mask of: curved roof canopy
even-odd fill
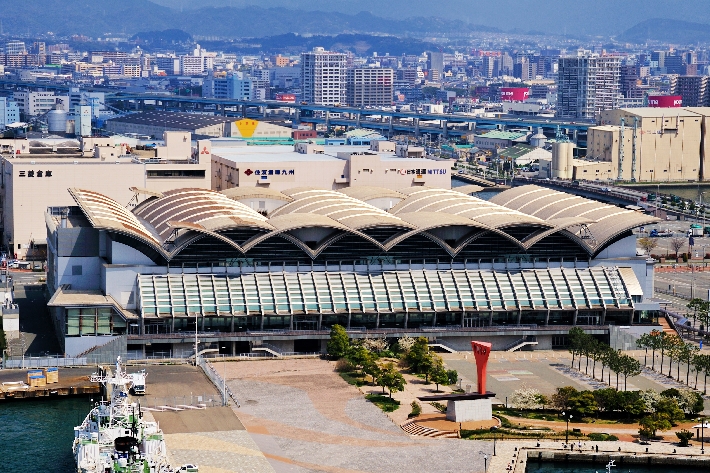
[[[492,198],[491,202],[541,219],[550,223],[572,219],[588,219],[587,228],[590,234],[584,235],[581,228],[576,232],[577,237],[584,238],[584,245],[597,252],[619,235],[634,228],[658,222],[657,218],[645,214],[558,191],[534,185],[528,185],[511,189],[500,193]]]
[[[528,225],[550,227],[544,220],[480,199],[452,190],[445,189],[423,188],[414,187],[402,191],[408,194],[407,198],[392,208],[390,212],[396,215],[401,213],[434,212],[451,214],[467,218],[482,226],[493,228],[500,228],[519,225]]]
[[[267,222],[267,218],[243,204],[237,202],[218,192],[201,189],[180,189],[164,192],[164,197],[147,201],[134,209],[134,214],[152,225],[163,240],[167,239],[173,230],[172,222],[198,225],[210,231],[238,227],[255,227],[267,230],[274,229]]]
[[[244,199],[257,198],[280,200],[288,202],[294,201],[291,197],[276,190],[264,187],[236,187],[223,190],[220,192],[231,199],[239,201]]]
[[[341,193],[353,198],[363,201],[367,201],[379,198],[386,198],[405,199],[407,195],[397,191],[385,188],[373,186],[358,186],[354,187],[349,187],[337,190]]]
[[[334,191],[305,188],[299,188],[286,191],[294,201],[275,210],[272,214],[272,218],[289,214],[318,214],[328,217],[353,230],[381,226],[409,228],[414,228],[403,220],[385,211],[343,193]]]

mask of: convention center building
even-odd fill
[[[641,326],[653,323],[653,304],[644,299],[653,289],[652,263],[636,255],[635,228],[658,221],[655,217],[529,184],[500,192],[489,201],[475,197],[476,185],[445,189],[423,185],[396,190],[370,186],[346,187],[338,190],[301,187],[279,190],[261,186],[235,187],[221,191],[187,188],[154,193],[132,209],[94,190],[68,189],[76,205],[47,209],[49,305],[66,355],[84,355],[117,346],[135,354],[182,356],[193,352],[197,336],[200,350],[214,348],[226,354],[266,351],[272,354],[324,351],[330,328],[337,323],[347,328],[352,337],[424,336],[447,350],[470,349],[471,337],[489,340],[498,351],[523,343],[542,349],[564,346],[569,328],[576,325],[599,337],[610,337],[615,327]]]

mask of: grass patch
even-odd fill
[[[367,384],[363,376],[356,372],[339,372],[340,377],[345,380],[348,384],[353,385],[359,387],[363,386]]]
[[[617,441],[618,439],[619,438],[612,434],[602,433],[590,433],[588,436],[590,440],[595,441]]]
[[[396,410],[400,407],[400,402],[383,395],[379,394],[366,394],[366,399],[376,405],[385,412],[392,412]]]

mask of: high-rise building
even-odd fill
[[[5,44],[4,52],[11,55],[24,54],[27,52],[25,43],[22,41],[13,40],[15,41],[10,41]]]
[[[332,105],[346,103],[346,54],[325,51],[321,46],[310,52],[302,53],[301,58],[301,74],[302,100],[309,103],[321,105]]]
[[[436,80],[440,80],[444,75],[444,56],[443,52],[427,52],[427,66],[429,71],[438,71],[438,76]],[[429,76],[432,77],[432,75]]]
[[[561,118],[574,118],[595,119],[604,110],[618,108],[620,93],[620,59],[615,57],[603,57],[588,55],[559,58],[557,116]]]
[[[643,97],[643,91],[638,86],[638,82],[640,78],[638,74],[638,67],[634,65],[624,65],[620,67],[620,91],[624,98],[636,98]]]
[[[518,58],[516,63],[513,66],[513,76],[522,80],[525,81],[531,80],[534,76],[532,70],[532,65],[529,59],[523,56]]]
[[[0,100],[0,120],[3,120],[0,124],[3,128],[12,123],[20,122],[20,114],[19,105],[10,98],[2,97]]]
[[[394,70],[390,68],[382,68],[362,67],[347,70],[347,103],[352,106],[362,107],[367,106],[391,106],[393,97]]]
[[[688,107],[699,107],[710,106],[710,92],[709,88],[710,82],[710,77],[706,76],[679,76],[677,80],[677,93],[683,97],[683,106]]]
[[[683,56],[677,55],[673,55],[669,56],[666,56],[664,62],[667,74],[685,74],[686,70],[685,66],[686,66]]]
[[[665,68],[665,59],[668,53],[664,51],[655,51],[651,53],[651,57],[650,59],[652,68]]]
[[[482,59],[482,76],[489,78],[496,77],[500,75],[500,59],[496,57],[490,56],[484,56]]]

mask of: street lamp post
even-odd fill
[[[490,429],[493,434],[494,445],[493,446],[493,456],[496,456],[496,434],[498,427],[496,426],[494,426]]]
[[[565,442],[566,444],[568,443],[569,431],[569,424],[570,420],[573,416],[571,414],[568,416],[567,417],[565,412],[562,412],[562,416],[566,419],[566,426],[567,424],[566,433],[566,438]]]

